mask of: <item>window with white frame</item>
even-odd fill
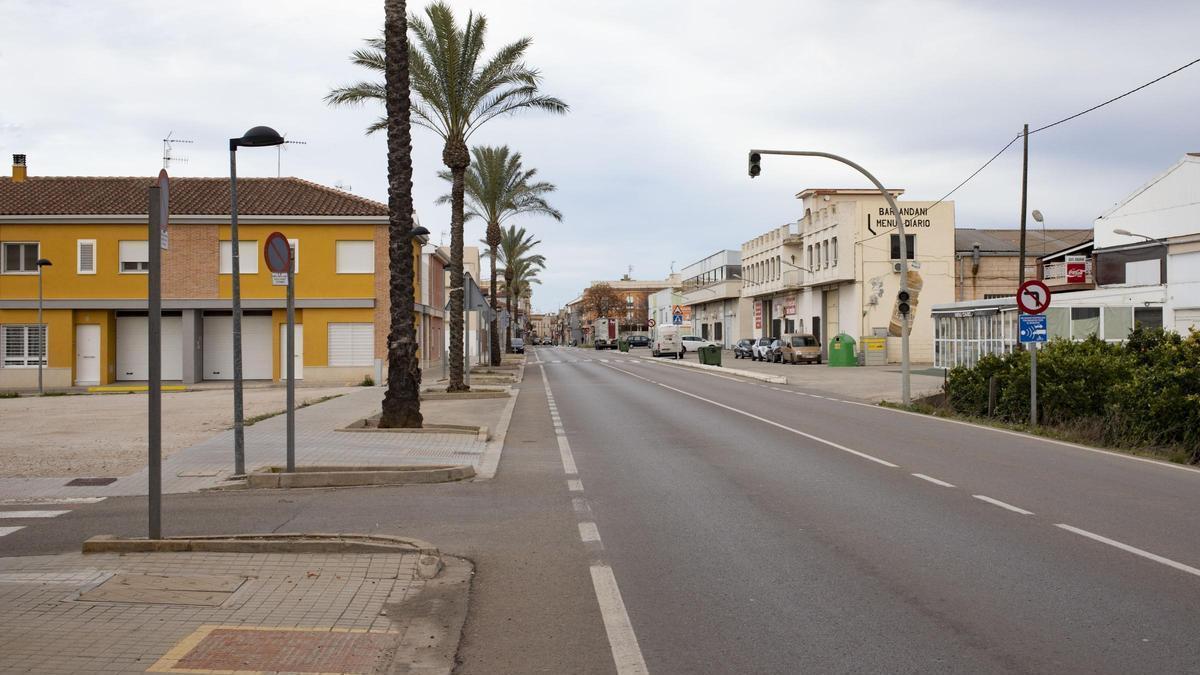
[[[259,260],[258,251],[258,242],[254,240],[239,240],[239,271],[242,275],[258,273]],[[219,243],[219,274],[232,274],[232,241],[222,239]]]
[[[6,274],[37,274],[37,261],[40,256],[40,244],[36,242],[3,242],[0,246],[2,253],[0,260],[2,264],[2,272]]]
[[[39,359],[45,366],[45,346],[46,326],[33,325],[6,325],[0,326],[0,351],[3,355],[2,367],[37,367]]]
[[[831,240],[832,250],[831,249],[832,262],[831,264],[836,268],[838,261],[838,244],[837,237],[833,237]]]
[[[336,242],[336,272],[340,274],[369,274],[374,273],[374,242],[370,240],[360,241],[345,240]]]
[[[289,244],[293,261],[293,273],[299,273],[300,269],[299,248],[299,243],[298,239],[288,239]]]
[[[144,274],[148,272],[149,267],[148,242],[144,241],[119,241],[119,273],[138,274]]]
[[[815,260],[815,266],[810,268],[814,270],[820,269],[821,265],[821,246],[818,242],[815,246],[815,253],[816,251]]]
[[[828,268],[830,264],[829,247],[829,240],[824,240],[822,244],[824,252],[824,263],[823,267]]]
[[[96,274],[96,240],[92,239],[79,239],[77,242],[77,274]]]

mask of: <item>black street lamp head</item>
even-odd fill
[[[411,232],[412,236],[426,236],[430,234],[429,230],[423,226],[417,225],[419,226],[414,227]]]
[[[44,266],[52,266],[52,262],[46,258],[41,258],[36,261],[36,265],[40,268]]]
[[[257,126],[250,129],[240,138],[230,139],[230,147],[232,151],[239,147],[263,147],[280,145],[284,143],[284,138],[277,133],[274,129],[266,126]]]

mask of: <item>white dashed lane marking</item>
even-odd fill
[[[913,473],[912,475],[918,478],[943,487],[954,488],[954,485],[921,473]]]
[[[1056,527],[1136,555],[1190,574],[1196,576],[1200,576],[1200,569],[1154,554],[1144,550],[1070,525],[1059,523]]]
[[[1007,510],[1023,515],[1034,515],[1033,512],[1026,510],[993,498],[983,495],[978,495],[972,495],[975,498]]]
[[[31,510],[29,511],[0,511],[0,518],[15,519],[51,518],[71,512],[68,510]]]
[[[7,527],[0,527],[0,537],[6,536],[24,528],[24,526],[9,526]]]

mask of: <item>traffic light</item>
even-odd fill
[[[911,297],[909,292],[906,290],[901,290],[898,294],[898,310],[901,315],[906,316],[910,313],[911,308],[909,302]]]
[[[757,177],[761,172],[761,155],[757,152],[751,151],[749,154],[749,167],[748,171],[751,178]]]

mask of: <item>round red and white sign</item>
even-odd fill
[[[1024,282],[1019,288],[1016,299],[1018,306],[1023,313],[1030,314],[1042,314],[1049,307],[1051,299],[1050,289],[1042,281],[1034,279]]]
[[[648,322],[648,326],[652,328],[656,326],[656,320],[654,319],[649,319]]]

